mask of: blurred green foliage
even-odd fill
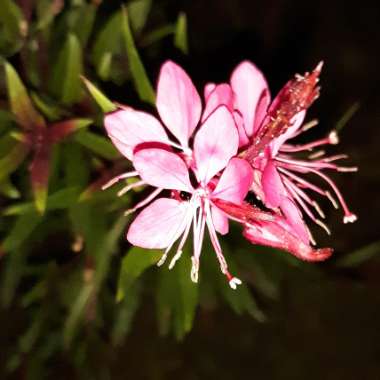
[[[95,347],[104,354],[110,344],[114,348],[120,345],[133,327],[133,318],[142,301],[148,299],[156,304],[157,331],[181,339],[191,330],[198,305],[206,310],[215,308],[222,301],[238,314],[245,314],[260,322],[267,320],[257,298],[277,299],[282,271],[299,264],[284,256],[274,256],[270,249],[254,257],[238,245],[224,247],[231,266],[247,282],[235,291],[231,290],[219,272],[210,247],[204,249],[202,257],[201,282],[199,286],[190,281],[190,257],[185,254],[172,271],[163,268],[151,270],[160,256],[160,252],[129,247],[124,240],[124,232],[130,219],[122,214],[139,194],[117,197],[121,184],[102,192],[100,187],[110,178],[128,169],[128,162],[122,158],[105,135],[102,126],[103,113],[114,110],[113,94],[102,89],[125,88],[132,97],[123,99],[134,104],[139,100],[150,105],[154,104],[153,76],[145,69],[140,53],[160,56],[160,41],[169,39],[181,54],[188,54],[187,17],[181,12],[174,23],[170,20],[153,28],[145,28],[154,3],[150,0],[136,0],[126,3],[110,12],[101,13],[101,2],[42,0],[31,2],[0,0],[0,52],[2,63],[0,79],[0,157],[1,307],[22,315],[17,330],[18,339],[7,351],[6,367],[9,374],[27,365],[28,379],[48,378],[49,361],[58,355],[65,355],[85,378],[91,378],[89,360]],[[338,264],[344,268],[363,263],[380,251],[380,243],[375,243],[342,259]],[[43,178],[33,177],[33,167],[40,167],[44,174]]]

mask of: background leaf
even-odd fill
[[[146,72],[137,50],[135,45],[129,23],[129,18],[127,10],[123,7],[122,18],[122,27],[124,40],[127,54],[128,58],[129,67],[136,90],[141,100],[145,101],[151,104],[155,104],[155,93]]]
[[[52,92],[65,104],[72,104],[80,100],[82,96],[82,89],[80,81],[80,77],[83,72],[83,67],[82,48],[77,36],[73,33],[69,33],[66,38],[63,48],[60,52],[56,63],[53,67],[50,83],[51,83],[50,87]]]
[[[181,12],[178,17],[174,36],[174,43],[177,48],[181,50],[184,54],[188,54],[188,46],[187,25],[187,19],[186,15],[182,12]]]
[[[34,107],[29,97],[26,89],[16,71],[9,63],[5,62],[4,65],[7,82],[8,96],[10,103],[11,109],[19,124],[26,130],[33,130],[34,128],[44,126],[44,120]]]
[[[133,247],[127,253],[122,260],[118,283],[117,298],[118,302],[122,300],[129,289],[140,275],[148,268],[153,265],[156,264],[162,255],[162,251],[150,250],[145,250],[141,248],[137,247]]]

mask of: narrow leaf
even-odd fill
[[[75,141],[79,143],[89,149],[93,152],[108,160],[113,160],[120,157],[119,153],[109,140],[101,136],[91,132],[87,131],[82,131],[77,133],[74,137]]]
[[[120,54],[122,47],[122,16],[121,11],[117,11],[109,18],[97,34],[93,47],[92,55],[92,59],[95,65],[98,74],[102,80],[108,80],[111,70],[111,63],[115,54]],[[108,60],[108,64],[109,70],[106,71],[105,64]]]
[[[25,37],[27,30],[28,25],[24,19],[22,13],[20,9],[14,1],[10,0],[0,0],[0,25],[1,29],[0,42],[0,54],[5,55],[11,55],[15,53],[22,45],[22,37]]]
[[[20,198],[21,195],[18,189],[13,185],[9,179],[9,178],[1,180],[0,183],[0,193],[6,197],[13,199],[15,199]]]
[[[82,53],[82,49],[79,41],[75,34],[69,34],[64,45],[62,50],[59,55],[58,60],[52,72],[51,83],[51,89],[55,95],[59,97],[62,102],[69,105],[79,101],[82,95],[82,90],[79,78],[83,71]]]
[[[338,132],[342,130],[343,128],[360,108],[360,104],[359,102],[355,102],[343,115],[338,121],[335,128]]]
[[[130,71],[135,85],[136,90],[141,100],[145,101],[151,104],[155,104],[155,94],[139,55],[135,45],[130,27],[128,14],[127,10],[123,8],[122,16],[122,20],[123,34],[127,53]]]
[[[357,266],[371,259],[380,253],[380,241],[377,241],[346,255],[337,261],[337,266],[342,267],[346,267],[348,268]]]
[[[83,286],[75,301],[72,305],[70,312],[65,324],[63,334],[65,347],[68,347],[71,343],[77,331],[77,327],[79,323],[93,292],[93,287],[92,283],[88,283]]]
[[[87,89],[95,101],[102,110],[104,113],[111,112],[115,110],[116,110],[116,106],[92,83],[89,80],[82,76],[81,78]]]
[[[28,95],[27,91],[20,78],[15,70],[9,63],[5,62],[4,64],[7,83],[8,96],[10,103],[11,109],[19,124],[26,130],[32,130],[44,126],[45,123],[42,117],[36,110],[33,105],[31,100]]]
[[[188,54],[188,46],[187,25],[187,19],[186,14],[181,12],[178,17],[174,36],[174,45],[185,54]]]
[[[73,119],[67,120],[60,122],[54,123],[49,129],[49,141],[55,143],[59,142],[71,134],[84,128],[88,126],[92,123],[92,119],[86,119]]]
[[[152,5],[152,0],[137,0],[128,4],[127,8],[130,16],[131,24],[133,31],[137,34],[140,32],[146,23],[148,16],[150,10]]]
[[[11,173],[15,171],[24,160],[29,151],[29,147],[23,143],[17,143],[10,151],[5,157],[0,158],[0,181],[7,177]]]
[[[11,229],[9,234],[1,244],[1,248],[6,252],[14,251],[18,249],[30,235],[36,227],[42,220],[38,214],[32,212],[31,213],[25,214],[18,217]]]
[[[119,277],[117,295],[117,302],[121,301],[124,297],[128,290],[140,275],[147,269],[151,266],[157,263],[162,254],[162,251],[151,250],[147,250],[137,247],[132,247],[123,259],[121,264],[121,268]]]
[[[65,209],[66,208],[77,202],[79,194],[79,190],[76,186],[60,190],[49,196],[47,200],[46,207],[49,210]],[[35,212],[35,204],[32,202],[28,202],[26,203],[16,204],[6,208],[2,212],[3,215],[21,215]]]

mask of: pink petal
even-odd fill
[[[185,163],[177,154],[158,148],[152,148],[150,149],[143,149],[138,151],[134,154],[133,163],[134,166],[143,180],[150,185],[166,189],[180,190],[192,193],[193,189],[189,178],[188,169]]]
[[[187,213],[188,203],[184,202],[180,202],[174,199],[162,198],[156,200],[139,214],[129,228],[127,235],[128,241],[132,244],[144,248],[155,249],[160,249],[168,247],[171,243],[177,239],[184,230],[186,226],[184,222]]]
[[[210,116],[201,127],[197,133],[194,140],[194,155],[197,171],[197,179],[207,185],[211,178],[226,166],[231,157],[237,153],[239,138],[238,133],[232,115],[225,106],[221,106],[213,113]]]
[[[239,112],[238,111],[234,111],[233,114],[236,126],[238,131],[239,137],[239,148],[248,145],[249,141],[250,141],[246,133],[244,126],[244,122],[243,118]]]
[[[212,91],[215,89],[216,85],[215,83],[207,83],[204,88],[204,98],[206,103],[207,99]]]
[[[220,178],[211,196],[238,204],[242,202],[246,196],[253,180],[253,171],[250,165],[247,161],[239,158],[232,158]]]
[[[263,222],[257,225],[253,225],[250,227],[246,227],[243,232],[243,236],[253,243],[281,249],[290,253],[302,260],[309,261],[323,261],[332,255],[332,249],[329,248],[317,249],[312,248],[309,244],[306,244],[289,231],[282,223],[269,221],[267,222]]]
[[[223,235],[227,234],[229,230],[228,219],[226,215],[220,210],[216,207],[215,206],[211,206],[211,211],[213,223],[216,230],[218,232]]]
[[[199,121],[201,114],[201,100],[196,89],[187,73],[179,66],[169,60],[162,66],[159,77],[157,92],[157,99],[156,103],[158,111],[162,120],[168,128],[184,147],[188,147],[188,141]]]
[[[202,122],[207,119],[208,116],[220,106],[225,105],[232,113],[233,109],[233,93],[231,88],[229,84],[224,83],[222,84],[218,84],[209,94],[207,98],[205,109],[202,116]]]
[[[147,113],[133,110],[132,108],[125,108],[106,115],[104,122],[108,134],[114,144],[123,155],[132,160],[134,148],[140,143],[149,142],[160,142],[164,143],[168,141],[167,135],[163,127],[157,119]]]
[[[265,204],[271,208],[275,208],[279,207],[284,197],[286,197],[287,193],[280,176],[272,160],[269,160],[266,165],[263,171],[261,180],[263,189],[265,196]]]
[[[270,96],[267,83],[262,73],[255,65],[248,61],[244,61],[235,68],[232,74],[230,82],[235,95],[235,108],[239,110],[242,114],[244,119],[245,128],[248,138],[252,136],[261,122],[264,115],[263,112],[268,107],[270,100]]]
[[[301,239],[305,244],[309,244],[309,235],[308,230],[302,216],[301,212],[297,206],[294,201],[287,197],[283,198],[283,199],[280,207],[288,222],[292,229],[293,233]]]
[[[278,137],[271,143],[272,153],[272,157],[274,157],[278,152],[284,142],[292,137],[298,130],[301,126],[303,123],[306,113],[306,111],[304,110],[295,115],[292,121],[292,125],[282,134]]]

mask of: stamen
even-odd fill
[[[205,227],[205,217],[202,203],[200,199],[198,199],[198,204],[193,216],[194,224],[193,234],[194,236],[194,247],[192,259],[191,278],[193,282],[198,282],[199,263],[199,259],[203,243]],[[197,216],[197,210],[199,207],[198,214]]]
[[[336,155],[328,157],[322,159],[323,162],[332,162],[337,160],[344,159],[348,158],[348,155],[344,154],[338,154],[340,155]]]
[[[338,170],[338,167],[336,165],[325,162],[323,160],[319,161],[311,161],[311,162],[299,160],[295,160],[286,158],[280,156],[276,156],[276,161],[279,161],[281,166],[282,166],[295,169],[295,166],[304,170],[311,168],[324,169],[331,169]]]
[[[328,137],[330,141],[328,142],[333,145],[337,145],[339,142],[339,138],[337,133],[334,129],[333,131],[331,131]]]
[[[341,204],[344,211],[345,216],[343,220],[344,222],[345,223],[350,222],[354,222],[357,218],[355,214],[354,214],[349,210],[347,205],[342,195],[337,187],[333,181],[327,176],[323,173],[313,169],[310,169],[310,171],[318,175],[326,181],[331,187],[335,193],[338,199]]]
[[[141,179],[140,181],[138,181],[129,185],[128,185],[120,190],[117,194],[118,198],[119,197],[125,194],[131,190],[131,189],[142,186],[143,185],[147,183]]]
[[[199,282],[198,281],[199,265],[199,261],[196,257],[192,256],[191,258],[192,262],[191,275],[191,280],[195,283]]]
[[[180,224],[178,226],[175,232],[171,241],[164,252],[160,259],[157,263],[156,265],[159,267],[163,265],[165,262],[169,252],[174,244],[178,239],[177,235],[178,231],[179,231],[186,228],[186,223],[188,219],[188,211]],[[188,205],[191,211],[191,204]]]
[[[298,152],[308,150],[310,150],[314,148],[322,145],[333,144],[337,144],[338,142],[338,138],[336,132],[332,131],[329,135],[329,136],[322,139],[317,140],[310,143],[299,145],[290,145],[290,144],[285,146],[284,149],[281,146],[280,151],[292,152]]]
[[[147,204],[157,196],[163,190],[162,188],[158,188],[155,190],[143,200],[138,203],[132,208],[125,211],[124,214],[125,216],[135,212],[138,209],[146,205]]]
[[[309,155],[308,158],[311,160],[313,160],[321,157],[325,155],[326,152],[323,150],[319,150],[314,153]]]
[[[187,219],[186,223],[187,223],[185,230],[183,234],[176,253],[172,259],[169,265],[169,270],[171,270],[174,266],[176,262],[181,256],[183,252],[183,247],[186,241],[190,231],[190,228],[192,224],[192,212],[187,214],[189,214],[186,219]]]
[[[291,188],[304,200],[309,204],[314,207],[318,214],[323,218],[325,218],[325,216],[323,212],[316,201],[312,200],[308,195],[295,184],[287,178],[284,175],[283,177],[284,181],[286,181]]]
[[[238,289],[237,288],[237,285],[241,285],[242,283],[242,282],[239,278],[235,277],[232,277],[229,281],[229,286],[234,290]]]
[[[138,175],[138,173],[137,171],[134,171],[130,172],[124,173],[115,177],[108,182],[102,186],[102,190],[104,190],[110,187],[115,184],[122,179],[124,179],[136,176]]]
[[[284,178],[284,183],[286,187],[294,198],[304,211],[310,218],[313,221],[318,224],[317,219],[309,208],[304,202],[297,190],[298,190],[296,186],[289,181],[288,179]]]
[[[358,167],[337,167],[337,171],[340,172],[356,172],[358,171]]]
[[[343,220],[344,224],[351,223],[355,222],[357,220],[357,216],[355,214],[351,213],[347,215],[345,215]]]
[[[210,205],[208,201],[205,204],[206,220],[211,240],[217,256],[220,266],[222,273],[225,274],[229,282],[229,284],[232,289],[236,289],[236,287],[242,283],[240,279],[232,276],[228,270],[228,266],[222,253],[222,250],[219,242],[217,236],[213,222],[211,214]]]
[[[302,178],[282,167],[278,167],[278,170],[283,173],[285,174],[289,177],[293,179],[302,185],[306,188],[308,188],[320,194],[321,195],[325,195],[325,191],[322,190],[322,189],[306,180]]]
[[[335,199],[331,194],[329,191],[325,191],[325,194],[326,196],[330,201],[335,209],[338,209],[339,207],[339,206]]]
[[[321,220],[317,219],[314,221],[325,230],[328,235],[331,235],[331,231],[329,229],[326,224],[324,224]]]

